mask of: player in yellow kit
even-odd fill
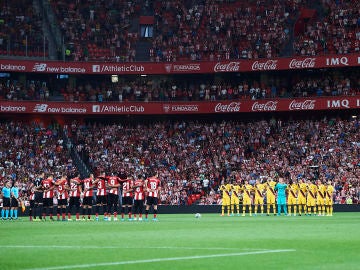
[[[266,193],[267,211],[267,215],[270,215],[270,208],[272,205],[273,213],[275,216],[276,214],[276,206],[275,208],[276,196],[275,191],[274,189],[276,185],[276,183],[273,179],[269,178],[268,178],[266,183],[265,185],[266,189]]]
[[[333,194],[335,190],[335,189],[331,182],[329,180],[326,186],[325,201],[326,211],[326,215],[328,216],[332,216],[333,214]]]
[[[226,207],[228,217],[229,215],[230,217],[230,212],[231,194],[231,184],[229,183],[225,184],[225,181],[220,187],[220,191],[222,191],[222,209],[221,216],[224,216],[225,208]]]
[[[264,211],[264,197],[265,187],[263,184],[262,185],[258,179],[254,187],[255,198],[254,199],[254,214],[257,215],[259,207],[260,209],[261,207],[261,215],[263,215]]]
[[[305,180],[301,179],[299,180],[298,201],[297,200],[298,205],[299,215],[302,215],[302,213],[306,214],[307,212],[306,202],[307,190],[307,184],[303,181]]]
[[[236,183],[231,185],[231,216],[233,216],[234,215],[235,207],[236,206],[237,215],[239,216],[240,214],[240,210],[239,199],[241,192],[241,186]]]
[[[291,216],[293,209],[294,216],[296,216],[297,212],[297,202],[299,186],[298,185],[295,181],[290,180],[290,183],[288,187],[288,201],[287,199],[288,207],[288,215]]]
[[[308,180],[307,201],[307,214],[310,215],[312,214],[310,213],[316,214],[316,199],[317,189],[317,185],[313,184],[310,180]]]
[[[317,201],[318,215],[321,216],[325,216],[325,195],[327,187],[323,184],[321,180],[318,180],[317,183],[317,198],[316,203]]]
[[[243,197],[243,206],[242,208],[243,212],[242,216],[245,216],[246,208],[247,206],[249,213],[249,215],[252,216],[251,198],[251,194],[253,190],[253,186],[249,184],[247,180],[245,180],[245,182],[243,186],[242,185]]]

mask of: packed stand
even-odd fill
[[[288,41],[292,21],[296,15],[300,6],[307,1],[269,1],[265,0],[253,1],[233,1],[225,2],[207,0],[209,1],[194,1],[193,5],[185,1],[155,1],[155,29],[158,34],[153,41],[153,47],[150,52],[150,56],[153,61],[204,60],[240,59],[269,58],[278,56]]]
[[[94,102],[119,101],[190,101],[205,101],[247,99],[252,99],[285,98],[315,96],[313,97],[329,96],[358,95],[360,88],[357,71],[350,71],[345,74],[340,75],[335,72],[330,72],[325,75],[318,73],[304,76],[300,75],[293,75],[291,81],[280,77],[283,75],[271,77],[265,82],[258,77],[249,75],[246,79],[236,79],[229,81],[224,80],[215,82],[207,78],[194,80],[181,77],[176,79],[169,78],[160,80],[156,78],[122,79],[117,83],[104,82],[98,81],[87,81],[74,86],[69,85],[63,88],[61,92],[66,101],[90,101]]]
[[[27,124],[12,121],[10,122],[0,123],[0,138],[1,142],[0,149],[0,187],[2,188],[7,180],[18,181],[20,185],[20,196],[25,202],[31,192],[30,188],[36,176],[42,171],[47,174],[54,174],[54,177],[58,177],[65,172],[68,175],[74,175],[77,170],[71,159],[68,157],[66,146],[63,145],[63,141],[59,125],[54,125],[47,127],[35,123]]]
[[[144,124],[140,123],[104,125],[100,123],[82,125],[75,122],[68,129],[80,155],[95,174],[101,171],[116,173],[122,170],[131,175],[145,174],[150,170],[157,170],[162,181],[161,203],[179,205],[195,203],[208,204],[217,204],[220,200],[218,189],[220,184],[230,179],[239,180],[248,180],[251,185],[265,176],[272,177],[277,174],[283,175],[288,179],[304,179],[330,181],[335,184],[335,203],[359,202],[360,188],[359,181],[360,171],[359,115],[349,120],[334,119],[289,121],[274,118],[268,121],[239,122],[235,121],[210,122],[188,121],[175,122],[171,121]]]
[[[7,55],[35,57],[44,56],[44,50],[46,57],[48,54],[48,43],[46,38],[45,41],[42,29],[42,18],[33,7],[33,0],[14,0],[12,1],[2,1],[0,4],[1,9],[0,14],[0,55]]]
[[[51,96],[52,96],[52,92],[44,81],[27,81],[24,85],[22,82],[15,80],[10,80],[7,78],[5,79],[0,79],[0,100],[10,100],[14,101],[31,100],[35,100],[48,101]]]
[[[136,16],[140,8],[139,1],[80,1],[76,1],[65,0],[61,1],[53,1],[52,6],[65,39],[65,44],[66,48],[65,55],[67,60],[82,61],[92,60],[113,61],[133,61],[135,58],[135,44],[138,38],[137,33],[133,33],[129,31],[132,17]]]
[[[360,49],[360,2],[350,0],[336,1],[322,0],[322,5],[325,12],[324,16],[318,15],[307,22],[303,33],[296,38],[293,45],[294,47],[294,53],[297,55],[303,55],[312,56],[326,54],[339,54],[358,53]]]

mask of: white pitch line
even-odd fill
[[[220,254],[204,255],[193,256],[181,257],[157,258],[153,259],[139,260],[128,261],[108,262],[100,263],[86,264],[72,265],[58,266],[42,268],[38,268],[26,269],[29,270],[60,270],[64,269],[85,268],[89,268],[103,266],[112,266],[121,265],[136,264],[149,263],[169,261],[189,260],[196,259],[214,258],[221,257],[241,256],[261,254],[274,253],[293,252],[297,250],[291,249],[285,249],[281,250],[267,250],[247,252],[233,253]]]
[[[25,248],[33,249],[31,248],[48,249],[171,249],[194,250],[242,250],[251,251],[249,250],[261,251],[268,250],[266,249],[244,248],[236,248],[216,247],[173,247],[169,246],[157,247],[140,247],[118,246],[85,246],[87,245],[82,246],[78,246],[58,245],[25,245],[27,246],[21,245],[7,245],[1,246],[0,244],[0,248],[22,248],[27,249]]]

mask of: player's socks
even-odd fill
[[[275,216],[277,214],[275,204],[272,204],[273,212]]]
[[[72,214],[68,213],[68,219],[71,220],[71,215]]]
[[[10,209],[10,218],[13,218],[13,209]]]
[[[292,205],[289,205],[288,209],[289,211],[289,215],[291,215],[292,211]]]
[[[157,209],[154,209],[154,217],[156,220],[157,216]]]
[[[264,207],[265,206],[261,205],[261,215],[265,214],[264,213]]]
[[[121,218],[124,219],[124,212],[121,212]]]
[[[117,219],[117,214],[116,210],[113,214],[115,219],[116,217]]]
[[[62,219],[65,220],[66,216],[65,212],[63,212],[62,215]]]
[[[5,217],[5,211],[3,208],[1,211],[1,218],[4,219]]]
[[[297,212],[297,207],[298,206],[294,205],[294,216],[296,216]]]
[[[77,220],[80,219],[80,213],[78,211],[76,214],[76,218]]]
[[[333,208],[334,207],[330,206],[330,216],[334,215],[333,214]]]
[[[225,210],[225,206],[222,205],[221,210],[222,215],[224,215]]]
[[[148,219],[149,210],[145,210],[145,218]]]
[[[280,215],[281,213],[281,206],[282,205],[278,204],[278,210],[277,215]]]
[[[14,218],[17,219],[18,217],[18,211],[16,208],[14,211]]]
[[[322,206],[322,215],[325,216],[325,206]]]
[[[6,209],[5,212],[5,219],[8,219],[9,217],[9,209]]]

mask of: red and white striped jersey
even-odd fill
[[[54,191],[53,189],[49,190],[48,189],[52,188],[54,186],[54,182],[52,178],[49,178],[42,180],[42,186],[44,191],[43,196],[43,198],[53,198],[54,196]]]
[[[57,179],[55,183],[57,191],[57,197],[59,200],[62,199],[68,199],[68,192],[66,188],[67,184],[67,183],[66,179]]]
[[[145,198],[144,185],[144,181],[140,180],[136,180],[134,183],[134,199],[137,200],[144,200]]]
[[[97,194],[95,195],[100,196],[106,196],[107,192],[106,191],[106,186],[105,182],[106,183],[104,178],[100,178],[98,182],[97,183]]]
[[[35,200],[35,187],[33,186],[30,190],[29,199],[30,201]]]
[[[123,179],[122,186],[122,197],[132,197],[133,195],[132,190],[133,184],[133,180],[131,179],[125,179],[124,181]]]
[[[148,194],[146,195],[150,197],[154,197],[158,198],[159,196],[159,191],[160,185],[161,183],[159,179],[155,177],[151,177],[147,179],[146,184],[147,192]]]
[[[107,178],[107,182],[109,186],[115,186],[119,184],[120,183],[119,180],[120,180],[119,177],[115,176],[110,176],[108,177]],[[117,187],[108,187],[110,188],[109,193],[112,194],[118,195],[119,193],[119,188]]]
[[[71,179],[70,184],[70,189],[69,196],[72,197],[80,197],[81,189],[81,182],[80,178],[76,177],[76,178]]]
[[[85,179],[81,182],[83,182],[84,190],[84,197],[92,197],[93,195],[93,185],[94,179],[90,177]]]

